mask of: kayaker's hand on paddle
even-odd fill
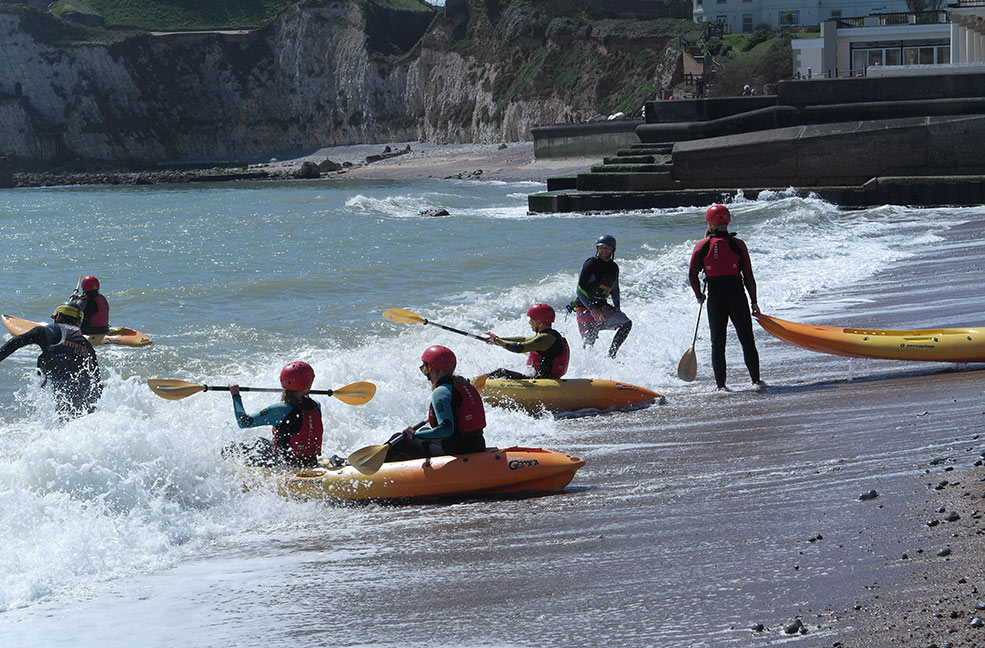
[[[751,303],[751,309],[753,316],[757,316],[761,315],[761,312],[756,302]]]
[[[700,293],[696,295],[696,299],[700,305],[704,303],[706,298],[704,294]]]
[[[486,341],[487,344],[491,345],[495,345],[497,337],[494,333],[488,331],[484,334],[487,336]]]
[[[232,384],[228,386],[230,394],[234,397],[240,394],[240,389],[238,384]]]
[[[413,439],[415,430],[415,426],[407,426],[402,432],[403,436],[408,439]]]

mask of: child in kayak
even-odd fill
[[[386,462],[445,455],[475,453],[486,450],[483,432],[485,425],[484,407],[478,391],[464,378],[453,374],[458,362],[453,352],[445,346],[430,346],[423,354],[421,370],[433,387],[426,426],[415,430],[414,426],[408,427],[389,441]]]
[[[556,317],[554,309],[549,304],[539,303],[529,308],[527,312],[530,326],[535,335],[528,337],[499,337],[491,332],[487,332],[487,344],[497,345],[511,352],[528,354],[527,365],[533,368],[533,375],[525,374],[505,369],[497,369],[485,375],[490,378],[508,378],[513,379],[536,378],[560,378],[566,373],[570,355],[569,345],[563,336],[551,327]]]
[[[576,313],[578,326],[585,346],[593,346],[601,330],[616,329],[608,354],[613,359],[632,328],[632,322],[620,309],[620,299],[618,279],[619,267],[614,261],[616,238],[610,235],[602,235],[596,242],[596,255],[586,260],[579,275],[574,309]],[[610,296],[612,300],[611,306],[607,301]]]
[[[109,308],[107,300],[99,291],[100,287],[99,280],[93,276],[86,276],[81,279],[80,285],[83,295],[72,294],[72,300],[78,300],[84,314],[81,326],[81,332],[85,335],[105,334],[109,332]]]
[[[731,218],[729,210],[724,205],[714,205],[707,209],[705,217],[708,228],[706,236],[695,245],[689,264],[689,282],[699,304],[706,299],[700,288],[699,273],[704,272],[707,282],[707,296],[708,318],[711,334],[712,362],[717,388],[726,390],[726,360],[725,355],[727,324],[731,320],[743,350],[744,359],[753,384],[761,388],[759,355],[755,345],[749,302],[753,314],[759,314],[756,285],[747,248],[744,242],[726,229]]]
[[[252,444],[239,444],[238,450],[246,455],[247,464],[264,466],[285,465],[293,467],[309,467],[317,465],[322,446],[323,428],[320,405],[307,395],[311,388],[315,375],[311,365],[297,360],[283,367],[280,377],[283,392],[281,402],[267,407],[255,414],[246,414],[238,385],[229,385],[237,421],[240,428],[248,428],[269,425],[273,426],[273,439],[259,438]],[[229,448],[223,454],[228,454]]]

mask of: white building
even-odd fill
[[[978,0],[966,0],[945,10],[930,12],[871,15],[863,18],[826,20],[822,22],[820,38],[800,38],[792,40],[794,76],[813,78],[825,78],[903,73],[912,74],[937,66],[946,65],[970,71],[980,68],[985,61],[985,4]]]
[[[751,33],[757,28],[765,25],[772,29],[794,25],[812,25],[834,18],[843,18],[908,11],[905,0],[693,0],[694,22],[716,22],[724,24],[727,33]]]

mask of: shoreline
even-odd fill
[[[89,185],[144,185],[265,180],[274,181],[328,179],[410,180],[433,179],[516,182],[545,182],[550,177],[589,171],[591,166],[601,163],[601,157],[535,160],[533,142],[519,142],[499,144],[433,144],[412,142],[392,144],[364,144],[322,148],[312,152],[286,151],[271,155],[266,162],[222,162],[172,165],[168,169],[13,172],[13,188]],[[370,162],[366,159],[386,154],[394,156]],[[406,146],[411,147],[409,152],[403,153]]]

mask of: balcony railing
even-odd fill
[[[873,14],[868,16],[846,17],[837,19],[838,28],[850,28],[874,26],[917,24],[940,24],[949,22],[948,11],[939,10],[937,11],[905,12],[899,12],[879,14]],[[981,4],[985,7],[985,0],[969,0]]]

